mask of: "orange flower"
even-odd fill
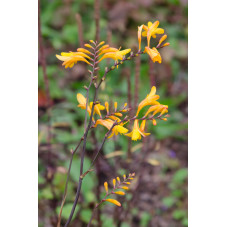
[[[150,39],[151,37],[156,38],[156,34],[162,34],[164,33],[164,29],[160,28],[158,28],[159,24],[159,21],[154,22],[152,25],[152,22],[148,22],[148,26],[143,25],[143,29],[146,31],[142,32],[142,36],[147,37],[147,38],[148,48],[150,44]]]
[[[78,107],[80,107],[82,109],[86,109],[86,99],[82,94],[78,93],[77,95],[77,99],[79,103]],[[87,109],[88,112],[90,116],[91,114],[91,109],[88,104]]]
[[[125,195],[125,192],[119,191],[117,191],[113,193],[120,195]]]
[[[105,107],[99,104],[96,104],[94,107],[94,113],[98,114],[101,118],[101,114],[100,110],[104,110],[105,108]],[[90,102],[90,109],[92,109],[93,102]]]
[[[108,52],[104,54],[98,62],[100,62],[104,59],[106,58],[110,58],[116,61],[121,60],[123,59],[123,55],[124,56],[130,52],[132,50],[130,49],[126,49],[121,51],[119,50],[118,50],[114,52]]]
[[[62,52],[60,57],[60,55],[56,55],[56,56],[59,60],[63,61],[63,64],[62,65],[66,68],[70,67],[71,68],[79,61],[83,61],[90,65],[91,65],[85,58],[91,59],[90,58],[90,57],[84,53],[82,52],[73,52],[65,53],[67,52],[63,52]]]
[[[121,125],[117,125],[115,126],[114,126],[110,135],[108,138],[111,138],[114,134],[117,135],[119,134],[117,133],[124,134],[128,132],[128,129],[125,128]],[[115,122],[110,119],[105,120],[101,119],[99,119],[95,122],[97,123],[93,126],[96,127],[97,127],[98,124],[102,125],[108,129],[110,130],[114,123]]]
[[[162,61],[161,55],[160,54],[156,48],[154,46],[151,50],[149,47],[145,47],[145,52],[149,55],[153,62],[154,62],[158,61],[156,62],[161,63]]]
[[[154,85],[151,89],[150,93],[149,93],[145,99],[141,101],[138,107],[137,113],[136,115],[137,117],[139,113],[142,108],[148,105],[154,105],[161,104],[155,100],[158,100],[159,98],[159,96],[154,94],[156,93],[156,88]]]
[[[145,126],[145,123],[142,124],[142,127],[139,127],[139,124],[137,118],[134,122],[134,126],[132,132],[131,132],[127,134],[124,134],[127,136],[132,138],[132,140],[136,140],[141,139],[141,134],[144,138],[145,137],[151,133],[145,133],[141,130],[144,130]]]

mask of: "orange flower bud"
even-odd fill
[[[108,193],[108,183],[106,182],[105,181],[104,185],[107,195]]]
[[[116,179],[113,179],[113,185],[115,189],[116,183]]]
[[[121,188],[127,190],[128,190],[130,189],[126,186],[122,186]]]
[[[126,184],[130,185],[132,183],[128,182],[124,182],[124,184]]]
[[[114,106],[116,112],[117,109],[117,102],[114,102]]]
[[[113,193],[120,195],[125,195],[125,192],[119,191],[117,191]]]
[[[167,118],[163,118],[162,120],[167,121]]]
[[[103,200],[111,203],[112,203],[120,207],[121,207],[121,203],[116,200],[112,199],[105,199],[107,200]]]
[[[152,121],[154,126],[158,125],[157,124],[156,120],[154,118]]]
[[[90,44],[84,44],[85,48],[86,47],[94,49],[93,48]]]
[[[123,175],[124,181],[126,179],[126,175],[125,174]]]
[[[120,179],[121,178],[117,177],[117,180],[120,185]]]

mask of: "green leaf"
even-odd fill
[[[148,226],[148,224],[151,219],[152,218],[150,213],[148,212],[143,212],[141,216],[141,226],[144,227]]]
[[[174,197],[166,197],[162,199],[162,203],[168,208],[172,207],[175,203],[175,201],[176,201]]]
[[[178,184],[182,184],[187,178],[188,174],[188,170],[187,168],[183,168],[177,171],[176,172],[174,175],[172,180],[174,180],[172,181]]]
[[[89,223],[90,217],[91,219],[92,211],[89,209],[83,209],[80,214],[80,219],[86,223]]]
[[[184,218],[184,216],[185,218],[187,214],[185,210],[176,210],[172,213],[174,214],[172,215],[175,220],[180,220]]]

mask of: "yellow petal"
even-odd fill
[[[80,93],[77,94],[77,99],[80,104],[85,104],[86,106],[86,98]]]
[[[108,194],[108,183],[106,182],[105,181],[104,185],[106,193]]]
[[[148,29],[147,36],[147,42],[148,48],[150,45],[150,39],[152,35],[153,35],[155,30],[158,26],[159,25],[159,21],[154,22]]]
[[[121,207],[121,203],[116,200],[112,199],[105,199],[105,201],[112,203],[120,207]]]
[[[125,174],[123,175],[124,181],[126,179],[126,175]]]
[[[86,49],[82,48],[78,48],[77,50],[78,52],[82,52],[88,54],[90,54],[91,56],[92,53]]]

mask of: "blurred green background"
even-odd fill
[[[170,117],[167,122],[158,121],[157,126],[148,125],[147,130],[153,134],[142,141],[132,142],[133,159],[130,163],[127,159],[128,139],[122,135],[107,141],[98,162],[98,170],[87,175],[83,182],[82,193],[71,226],[87,226],[93,208],[97,200],[97,194],[103,191],[103,182],[110,180],[125,173],[136,172],[137,177],[131,189],[124,198],[119,199],[124,207],[119,209],[110,203],[101,208],[101,220],[102,226],[132,226],[173,227],[188,226],[187,215],[187,165],[188,161],[187,130],[187,73],[188,62],[187,55],[187,0],[142,0],[126,1],[102,0],[100,4],[100,41],[104,40],[112,46],[118,48],[137,50],[138,46],[137,37],[137,27],[150,21],[160,20],[160,27],[164,28],[171,45],[160,50],[163,60],[162,64],[152,63],[147,55],[142,56],[141,61],[139,87],[139,100],[141,101],[150,91],[151,86],[155,85],[160,96],[160,102],[169,106]],[[87,72],[88,67],[84,63],[79,63],[71,69],[64,69],[55,56],[63,51],[75,51],[80,45],[78,26],[78,17],[81,18],[84,44],[91,39],[95,40],[94,0],[41,0],[40,5],[41,10],[40,16],[44,50],[47,67],[47,73],[51,102],[50,118],[51,144],[48,144],[48,124],[47,101],[41,58],[39,53],[38,91],[39,97],[39,177],[39,226],[56,226],[59,211],[70,157],[70,150],[74,148],[83,134],[84,110],[77,108],[76,94],[79,92],[85,95],[84,85],[88,85],[89,74]],[[135,60],[125,63],[110,73],[99,94],[99,100],[112,102],[117,101],[121,105],[127,102],[128,93],[127,74],[131,79],[131,92],[134,96],[135,78]],[[79,176],[80,151],[74,157],[66,201],[62,215],[62,224],[64,224],[70,213],[75,194]],[[88,169],[94,150],[94,141],[89,133],[84,169]],[[96,137],[100,143],[106,131],[100,126],[96,131]],[[100,76],[104,73],[105,61],[100,64]],[[111,157],[111,152],[122,151],[119,156]],[[146,38],[143,38],[142,47],[146,44]],[[91,90],[91,97],[95,90]],[[159,165],[155,165],[154,159]],[[113,64],[112,59],[109,64]]]

